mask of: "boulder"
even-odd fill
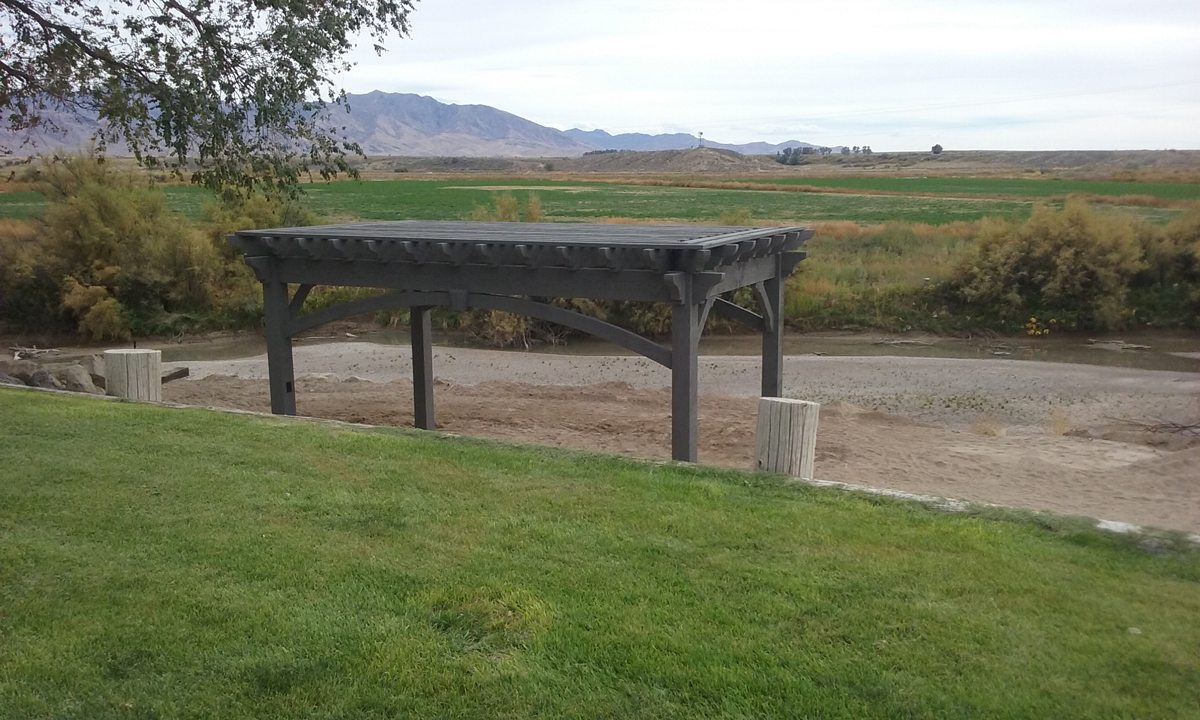
[[[0,385],[8,385],[25,386],[25,382],[13,376],[0,372]]]
[[[82,358],[79,364],[83,366],[93,377],[104,377],[105,371],[105,363],[101,354],[93,354]]]
[[[53,377],[59,381],[66,390],[94,394],[104,394],[104,392],[95,385],[89,372],[82,365],[70,365],[54,370]]]
[[[32,376],[40,367],[37,363],[27,360],[19,359],[21,360],[0,360],[0,372],[20,380],[26,384],[30,384]]]
[[[66,388],[47,370],[40,368],[33,372],[28,383],[31,386],[45,389],[62,390]]]

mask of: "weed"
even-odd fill
[[[1070,419],[1069,415],[1061,408],[1056,407],[1051,409],[1046,419],[1045,426],[1047,433],[1058,436],[1066,435],[1074,429],[1074,425]]]

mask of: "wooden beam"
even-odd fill
[[[740,323],[755,331],[762,331],[764,327],[764,317],[723,298],[714,298],[712,311],[723,317]]]

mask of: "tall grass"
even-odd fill
[[[816,234],[806,247],[810,255],[788,281],[786,312],[789,322],[801,329],[870,327],[898,331],[917,329],[938,331],[951,329],[945,314],[938,311],[929,290],[952,278],[957,266],[973,246],[974,223],[963,223],[941,226],[892,222],[877,226],[862,226],[852,223],[815,223]]]

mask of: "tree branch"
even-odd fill
[[[2,61],[0,61],[0,70],[9,75],[24,80],[27,85],[36,85],[36,78],[25,72]]]
[[[116,58],[106,49],[98,49],[92,46],[80,33],[70,26],[47,19],[30,6],[21,0],[0,0],[0,4],[23,14],[38,25],[47,33],[58,33],[68,40],[83,53],[97,62],[116,67],[136,75],[146,82],[151,82],[144,68],[136,66]]]
[[[181,5],[175,0],[167,0],[163,4],[164,9],[171,9],[175,10],[188,19],[201,35],[206,34],[211,29],[202,19],[189,9]]]

